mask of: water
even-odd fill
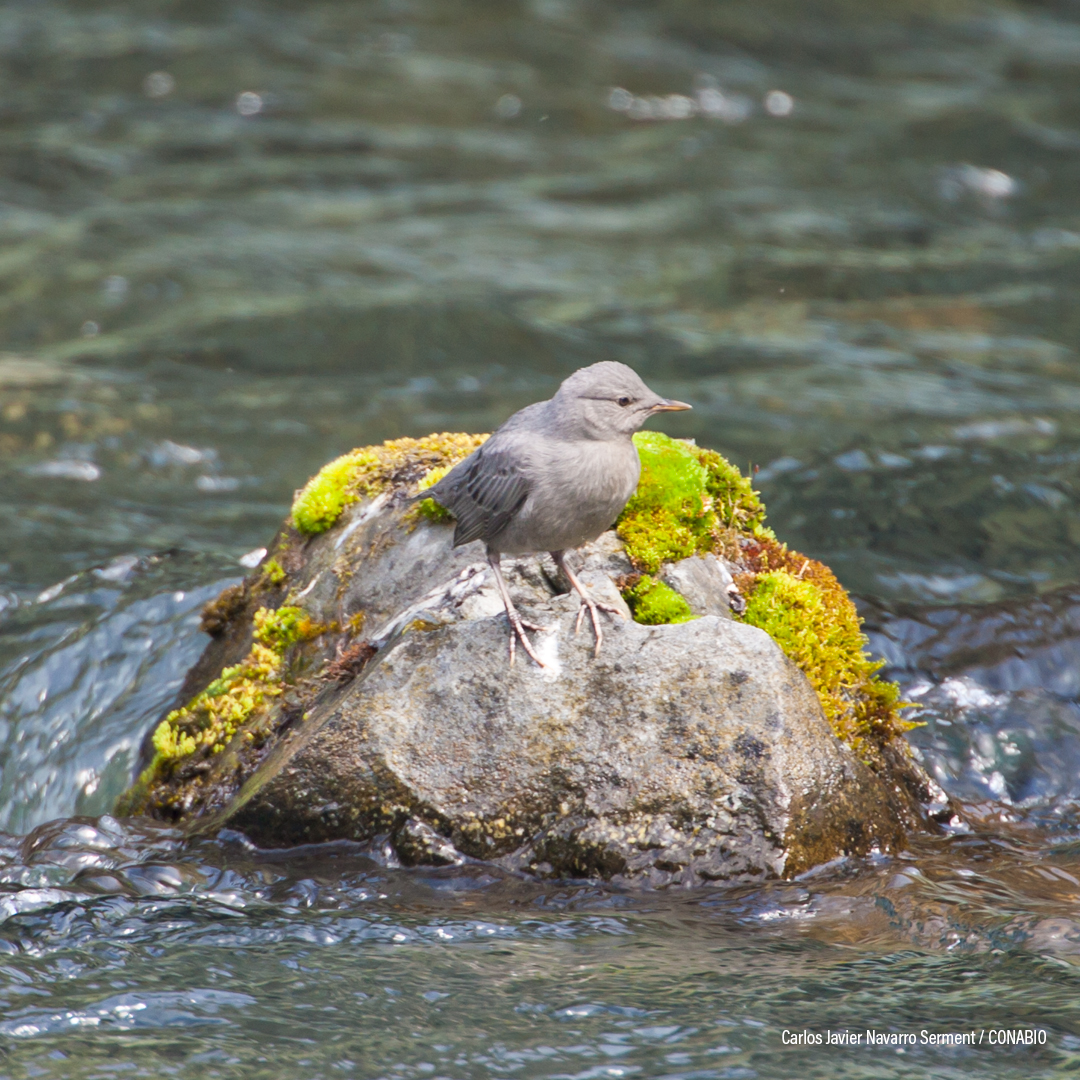
[[[880,9],[842,3],[479,2],[88,4],[37,1],[0,7],[0,830],[0,1077],[267,1076],[638,1078],[1060,1076],[1080,1067],[1076,974],[1080,960],[1080,681],[1076,678],[1080,428],[1080,15],[1075,6],[904,0]],[[475,865],[439,871],[402,871],[374,848],[261,852],[231,834],[187,846],[172,832],[107,817],[145,736],[201,648],[198,608],[270,539],[295,490],[323,461],[355,445],[434,430],[487,430],[581,364],[606,357],[630,362],[658,389],[695,405],[663,425],[753,466],[779,535],[832,565],[861,600],[872,640],[926,724],[911,737],[930,770],[965,807],[966,823],[897,855],[822,868],[802,881],[696,893],[632,895],[581,882],[539,886]],[[782,1040],[800,1031],[981,1032],[982,1046],[807,1046]],[[1044,1045],[991,1047],[989,1032],[1023,1027],[1047,1033]]]

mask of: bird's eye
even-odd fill
[[[626,396],[622,396],[617,399],[617,404],[622,407],[628,407],[631,403],[631,399]]]

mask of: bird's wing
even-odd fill
[[[462,473],[455,481],[446,503],[457,522],[454,538],[455,547],[477,539],[490,540],[502,531],[529,495],[529,483],[520,454],[513,445],[490,447],[490,441],[460,466]]]

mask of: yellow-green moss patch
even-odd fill
[[[288,575],[276,558],[272,558],[263,566],[263,574],[270,583],[274,585],[278,585],[285,581]]]
[[[674,561],[715,548],[718,529],[734,529],[752,534],[773,535],[764,525],[765,510],[749,481],[720,454],[651,430],[633,436],[643,466],[638,487],[620,516],[616,529],[636,569],[654,574],[663,562]]]
[[[752,487],[751,479],[743,474],[717,451],[693,447],[693,451],[706,473],[706,494],[710,502],[716,525],[722,529],[732,529],[751,536],[775,539],[773,531],[764,525],[766,512],[757,492]]]
[[[686,622],[695,618],[685,598],[669,586],[647,574],[641,574],[636,581],[627,582],[621,591],[636,622],[647,625],[660,625]]]
[[[159,764],[188,756],[201,747],[219,753],[241,726],[264,701],[281,694],[283,659],[290,646],[319,635],[325,628],[313,622],[303,608],[286,606],[275,610],[262,607],[255,612],[253,620],[253,645],[247,657],[238,664],[227,668],[186,706],[168,714],[155,731],[153,741]]]
[[[426,498],[417,503],[417,511],[434,523],[443,524],[453,521],[453,517],[448,510],[430,498]],[[418,491],[426,490],[435,485],[453,469],[454,462],[430,469],[420,481],[418,485]]]
[[[865,651],[867,640],[861,629],[861,621],[850,596],[828,567],[767,538],[743,550],[745,572],[736,578],[748,602],[743,620],[768,632],[807,676],[816,691],[833,731],[867,762],[876,763],[881,745],[917,725],[902,719],[898,685],[881,680],[877,673],[884,664],[871,660]]]
[[[316,534],[329,529],[336,521],[346,505],[360,497],[361,491],[356,479],[365,468],[376,464],[373,456],[362,451],[353,451],[334,460],[324,467],[306,484],[293,504],[292,515],[294,525],[301,533]]]
[[[846,591],[828,568],[781,545],[765,523],[765,509],[748,478],[718,453],[654,432],[640,432],[634,437],[643,466],[639,487],[621,515],[616,528],[636,569],[643,572],[628,579],[622,590],[636,621],[653,625],[685,621],[692,616],[689,607],[679,594],[651,576],[666,562],[710,551],[727,559],[738,570],[737,581],[749,604],[741,619],[768,632],[807,676],[835,733],[866,760],[873,762],[881,744],[913,726],[900,718],[899,688],[878,678],[880,666],[867,656],[859,617]]]
[[[875,676],[883,663],[873,661],[864,653],[866,640],[853,604],[842,589],[826,589],[814,582],[801,579],[783,569],[760,574],[742,619],[768,632],[807,676],[817,693],[826,716],[836,734],[858,752],[866,754],[882,736],[881,725],[897,726],[894,715],[899,695],[897,685],[883,682]]]
[[[264,644],[282,655],[292,645],[298,642],[311,639],[324,631],[324,627],[313,622],[308,614],[303,608],[295,606],[283,606],[275,610],[260,608],[255,614],[253,620],[253,635],[255,642]]]
[[[273,610],[263,607],[256,611],[253,620],[253,643],[248,655],[238,664],[223,669],[220,675],[185,706],[171,712],[160,722],[153,735],[154,758],[133,787],[122,799],[117,812],[138,812],[141,802],[153,785],[172,764],[198,753],[213,754],[221,752],[237,732],[265,702],[280,695],[283,688],[285,655],[290,646],[320,635],[326,628],[313,622],[302,608],[289,606]]]
[[[186,706],[172,712],[160,723],[153,736],[157,765],[189,756],[200,748],[219,753],[239,728],[266,699],[280,694],[281,655],[276,650],[256,642],[247,657],[237,665],[225,668],[220,676]]]
[[[362,498],[377,495],[393,481],[394,477],[412,465],[426,463],[428,467],[453,464],[462,459],[483,443],[488,436],[456,433],[441,433],[419,439],[403,438],[355,450],[332,461],[308,482],[297,497],[292,508],[292,522],[299,531],[306,534],[318,534],[332,527],[346,506]]]

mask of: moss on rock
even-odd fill
[[[268,582],[272,585],[280,585],[287,579],[288,575],[276,558],[271,558],[263,567],[263,572]]]
[[[632,575],[635,580],[624,583],[621,592],[629,607],[636,622],[647,625],[675,624],[689,621],[695,618],[685,598],[669,586],[649,575]]]
[[[720,454],[657,432],[643,430],[633,437],[643,466],[638,487],[618,520],[617,531],[635,568],[647,573],[655,573],[661,564],[715,549],[719,530],[728,529],[756,535],[774,535],[764,526],[765,510],[748,480]]]
[[[736,580],[748,603],[742,619],[767,631],[809,678],[836,735],[852,747],[863,760],[872,765],[879,765],[881,750],[890,740],[917,725],[902,718],[898,685],[881,680],[877,673],[883,665],[868,658],[860,619],[850,596],[829,568],[769,538],[758,538],[738,547]]]
[[[711,503],[706,494],[706,470],[699,462],[692,446],[652,431],[637,433],[634,438],[642,464],[641,475],[637,489],[620,516],[617,530],[635,567],[647,573],[655,573],[663,562],[680,560],[708,547],[713,520]]]
[[[779,569],[759,574],[742,620],[767,631],[810,680],[835,733],[863,757],[873,754],[873,746],[885,734],[894,734],[908,726],[895,717],[900,695],[897,686],[875,677],[883,663],[871,661],[864,651],[866,642],[854,605],[837,581],[835,588],[796,576],[787,570]]]
[[[748,603],[741,620],[767,631],[808,678],[835,733],[869,763],[875,763],[881,746],[913,725],[902,719],[897,685],[880,680],[876,674],[882,665],[867,657],[860,619],[846,591],[827,567],[781,545],[765,523],[765,509],[750,481],[720,454],[652,431],[634,435],[643,467],[638,488],[618,520],[617,531],[635,568],[643,572],[624,583],[623,592],[636,622],[654,624],[682,622],[693,616],[680,594],[651,576],[665,563],[708,551],[724,557],[738,572],[737,582]]]
[[[464,458],[484,442],[488,436],[441,432],[419,439],[405,438],[388,441],[380,445],[357,449],[330,462],[305,485],[292,506],[292,521],[299,532],[310,535],[321,533],[332,527],[346,506],[362,498],[375,496],[391,485],[399,474],[420,463],[426,463],[427,469],[440,465],[451,465]]]
[[[620,584],[637,622],[652,625],[686,622],[694,617],[685,599],[655,576],[664,563],[711,552],[726,559],[748,604],[742,619],[768,632],[809,678],[834,732],[870,764],[878,764],[888,741],[912,726],[901,719],[898,689],[877,676],[879,666],[868,658],[857,612],[846,592],[828,568],[785,547],[765,524],[765,509],[749,480],[720,454],[656,432],[639,432],[634,439],[643,463],[640,484],[616,524],[635,572]],[[240,662],[207,670],[220,673],[184,706],[169,713],[154,732],[154,758],[116,807],[119,813],[138,813],[152,805],[162,817],[174,812],[180,779],[208,765],[243,729],[249,739],[262,722],[264,707],[300,676],[305,662],[297,646],[334,628],[318,625],[304,609],[287,602],[277,609],[286,579],[301,574],[305,559],[293,532],[273,558],[244,585],[224,591],[204,622],[207,631],[239,642]],[[398,486],[426,489],[486,440],[485,435],[443,433],[420,439],[400,439],[352,451],[327,465],[302,489],[292,509],[291,523],[301,534],[316,535],[332,527],[348,504]],[[451,516],[429,498],[408,512],[403,524],[413,525],[422,517],[441,522]],[[347,627],[353,636],[361,632],[363,613],[355,613]]]
[[[315,637],[324,632],[325,628],[313,622],[308,613],[301,607],[288,605],[274,610],[263,608],[257,610],[253,618],[254,642],[263,644],[272,649],[281,657],[291,645]]]
[[[752,487],[751,479],[743,474],[717,451],[694,447],[693,451],[706,473],[705,486],[717,527],[736,531],[756,537],[765,537],[775,539],[774,533],[764,524],[766,513],[758,494]]]
[[[448,510],[431,498],[425,498],[416,505],[419,513],[434,523],[443,524],[453,521],[453,516]],[[436,484],[452,470],[454,462],[430,469],[420,481],[418,485],[418,491],[427,490]]]
[[[247,656],[238,664],[224,668],[218,677],[186,705],[169,713],[159,724],[152,737],[154,756],[131,790],[125,794],[116,810],[123,813],[138,812],[151,789],[177,763],[198,754],[207,757],[221,752],[240,729],[264,703],[279,696],[283,690],[285,654],[292,645],[319,636],[326,628],[313,622],[303,608],[284,606],[275,610],[261,607],[254,613],[252,646]]]

